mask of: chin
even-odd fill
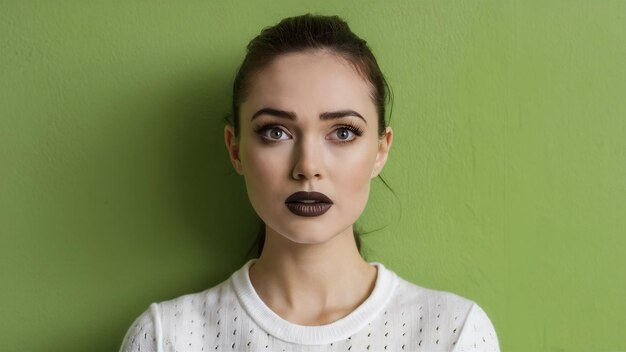
[[[322,244],[327,242],[336,236],[332,236],[321,238],[318,233],[313,235],[313,234],[309,236],[301,234],[296,235],[298,236],[283,236],[285,237],[289,240],[295,243],[305,245],[313,245]]]
[[[299,244],[320,244],[326,242],[334,237],[334,235],[329,235],[328,231],[323,232],[307,229],[303,229],[300,226],[296,232],[291,229],[278,230],[275,232],[285,239],[291,242]]]
[[[333,212],[337,210],[332,208],[326,213],[318,217],[302,217],[293,215],[286,207],[283,209],[275,209],[275,211],[262,214],[257,213],[267,226],[267,233],[272,232],[293,243],[314,245],[328,242],[334,239],[349,230],[356,219],[356,214],[340,214]],[[353,222],[348,221],[353,217],[355,218]]]
[[[312,224],[293,224],[296,226],[278,227],[275,232],[292,243],[313,245],[318,244],[322,244],[330,241],[338,236],[347,229],[341,226],[334,229],[326,224],[322,221]]]

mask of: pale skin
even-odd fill
[[[332,52],[318,50],[280,55],[253,76],[249,92],[240,107],[240,132],[237,138],[231,125],[224,128],[224,136],[230,159],[236,171],[244,177],[251,204],[266,225],[266,240],[260,259],[250,268],[250,279],[255,290],[264,303],[279,316],[292,323],[310,326],[328,324],[348,315],[367,299],[375,285],[376,269],[364,260],[359,253],[353,235],[353,225],[364,210],[368,198],[371,180],[383,170],[393,139],[393,130],[388,126],[382,137],[378,134],[377,111],[371,96],[371,86],[347,60]],[[333,201],[332,207],[323,215],[316,217],[303,217],[292,214],[284,204],[286,197],[297,191],[321,191]],[[358,134],[344,126],[351,125],[361,130]],[[320,119],[321,115],[336,117],[331,119]],[[268,112],[257,113],[262,109],[272,109]]]

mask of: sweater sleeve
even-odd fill
[[[127,332],[122,343],[120,350],[120,352],[159,352],[163,349],[160,348],[160,315],[158,305],[153,303],[148,310],[147,310],[135,320]]]
[[[497,336],[493,325],[487,315],[477,304],[473,304],[467,317],[458,340],[452,352],[465,352],[469,351],[492,352],[499,352],[500,350]]]

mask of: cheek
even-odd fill
[[[371,180],[371,175],[376,157],[375,150],[373,151],[371,147],[365,147],[363,148],[355,149],[348,152],[348,155],[340,156],[336,163],[342,166],[336,170],[336,178],[341,180],[341,187],[345,192],[346,196],[351,197],[356,201],[361,201],[366,200],[369,193],[369,188]]]
[[[287,156],[283,156],[284,152],[276,148],[270,149],[252,145],[244,145],[242,149],[241,159],[248,193],[252,201],[271,198],[272,193],[279,197],[279,192],[272,192],[272,190],[279,190],[284,183],[284,178]]]
[[[354,177],[369,179],[374,166],[377,152],[377,145],[369,140],[351,148],[347,148],[341,152],[341,154],[337,156],[343,160],[343,168],[354,171],[350,172]]]

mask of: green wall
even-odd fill
[[[230,167],[222,140],[222,118],[228,110],[230,85],[247,43],[261,28],[287,16],[309,12],[341,15],[371,44],[393,88],[395,100],[391,122],[396,134],[391,157],[383,174],[394,189],[397,199],[377,181],[361,224],[364,230],[388,226],[363,238],[367,260],[383,262],[400,275],[420,285],[452,291],[479,302],[495,324],[504,351],[626,351],[623,335],[626,319],[626,1],[336,1],[298,2],[164,1],[0,1],[0,351],[115,351],[131,321],[151,303],[207,288],[223,280],[243,263],[257,225],[241,179]]]

